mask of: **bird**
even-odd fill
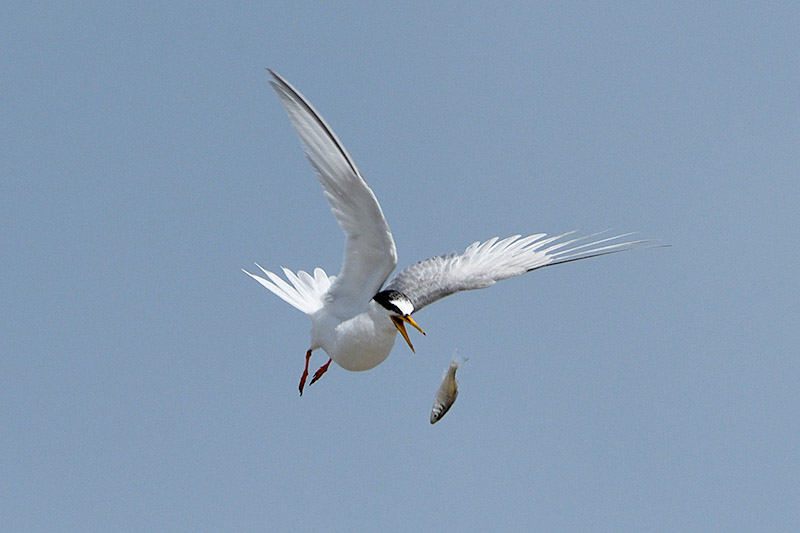
[[[270,69],[270,81],[300,139],[303,149],[315,172],[334,217],[345,234],[345,246],[340,274],[333,276],[318,267],[310,273],[282,268],[285,279],[255,263],[264,276],[241,270],[284,301],[308,315],[311,321],[310,346],[305,355],[305,365],[298,388],[302,397],[309,370],[309,361],[314,350],[323,349],[329,360],[314,373],[309,386],[321,378],[332,362],[349,371],[366,371],[382,363],[393,348],[398,331],[413,353],[413,347],[406,324],[426,335],[412,316],[431,303],[458,292],[489,287],[499,281],[545,267],[646,247],[653,241],[640,239],[628,240],[632,233],[610,236],[600,232],[579,237],[572,231],[552,236],[542,233],[525,236],[515,235],[501,239],[496,237],[469,245],[463,253],[450,253],[422,260],[402,270],[386,285],[386,281],[399,261],[395,242],[378,200],[335,133],[305,97],[278,73]]]

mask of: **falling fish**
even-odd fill
[[[442,382],[436,394],[433,405],[430,417],[430,423],[434,424],[444,416],[454,403],[458,394],[458,384],[455,377],[457,369],[467,360],[464,358],[455,358],[455,352],[449,367],[444,373]]]

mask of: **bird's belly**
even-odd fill
[[[382,321],[375,321],[368,319],[364,314],[336,325],[333,335],[329,336],[320,343],[322,348],[338,365],[347,370],[354,371],[362,371],[371,369],[383,362],[388,356],[394,344],[396,336],[396,330],[389,320]]]

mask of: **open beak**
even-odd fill
[[[410,340],[405,327],[405,323],[409,324],[415,328],[424,335],[426,334],[410,316],[391,316],[392,321],[407,343],[411,350],[415,353],[414,348]]]

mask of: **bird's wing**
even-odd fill
[[[343,146],[332,130],[304,97],[278,74],[270,70],[274,79],[270,83],[278,94],[301,140],[305,153],[315,170],[334,215],[346,236],[345,252],[341,271],[325,296],[326,302],[345,311],[360,312],[380,288],[397,264],[397,257],[395,244],[379,203]]]
[[[537,234],[522,238],[518,235],[500,240],[496,237],[482,243],[476,242],[470,246],[461,254],[443,255],[421,261],[403,270],[385,287],[384,291],[400,291],[412,302],[414,312],[435,301],[457,292],[488,287],[499,281],[544,267],[634,249],[651,241],[641,240],[622,241],[631,234],[609,237],[582,244],[576,244],[599,234],[563,240],[563,238],[575,232],[571,232],[547,238],[545,234]]]

